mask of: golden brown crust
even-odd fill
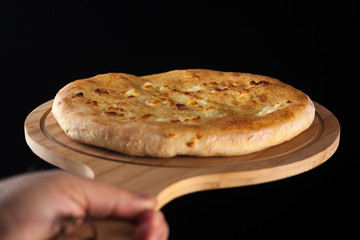
[[[78,141],[110,149],[131,155],[162,157],[171,157],[177,155],[215,156],[229,156],[246,154],[264,149],[289,140],[308,128],[314,119],[314,107],[310,99],[302,92],[273,78],[264,76],[244,73],[223,72],[200,69],[190,69],[188,70],[176,70],[168,72],[140,77],[121,73],[110,73],[72,82],[59,91],[55,98],[52,111],[60,126],[69,137]]]

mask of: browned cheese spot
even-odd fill
[[[250,81],[250,85],[255,86],[261,85],[261,84],[265,85],[269,85],[270,83],[266,81],[263,80],[258,82],[252,81]]]
[[[79,98],[84,96],[85,95],[81,92],[78,93],[71,97],[74,98]]]
[[[181,104],[177,103],[175,106],[175,108],[179,110],[183,110],[186,109],[186,105],[185,104]]]
[[[95,93],[99,95],[106,95],[110,94],[108,91],[99,89],[100,88],[98,88],[94,90]]]
[[[85,104],[93,106],[98,106],[98,105],[97,101],[89,100],[85,102]]]
[[[147,119],[154,116],[152,115],[154,114],[144,114],[142,117],[142,119]]]
[[[106,116],[117,116],[122,117],[125,115],[122,113],[111,112],[105,111],[104,114]]]

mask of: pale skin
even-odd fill
[[[135,234],[135,239],[143,240],[147,239],[156,240],[163,240],[168,239],[169,229],[163,214],[159,211],[155,211],[156,203],[156,199],[150,195],[142,194],[135,194],[129,191],[110,184],[77,176],[58,170],[53,170],[21,175],[0,181],[0,227],[1,239],[6,240],[26,239],[31,240],[33,239],[42,240],[50,239],[57,235],[62,229],[64,219],[71,217],[76,219],[93,218],[99,219],[108,218],[115,218],[131,220],[136,223]]]

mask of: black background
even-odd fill
[[[108,72],[123,72],[138,75],[157,73],[174,69],[203,68],[226,71],[247,72],[272,76],[299,88],[336,115],[341,125],[341,139],[339,149],[330,160],[312,171],[280,181],[253,186],[209,191],[196,193],[176,199],[164,207],[163,211],[171,227],[170,239],[239,239],[244,236],[265,237],[323,236],[327,234],[353,234],[355,225],[352,216],[356,217],[359,209],[355,203],[355,195],[358,189],[356,175],[358,122],[352,113],[358,113],[358,86],[359,78],[356,71],[359,66],[359,4],[355,1],[292,1],[269,1],[265,4],[259,1],[127,1],[65,1],[6,1],[1,2],[1,121],[3,141],[0,173],[2,177],[52,167],[34,155],[25,143],[23,129],[24,120],[31,110],[52,98],[61,87],[74,80]]]

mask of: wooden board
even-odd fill
[[[321,164],[331,157],[338,147],[340,134],[340,126],[335,116],[320,104],[315,103],[316,111],[315,119],[310,128],[293,139],[284,143],[259,152],[242,156],[230,157],[202,157],[180,156],[165,159],[129,156],[101,148],[75,142],[67,137],[58,125],[51,112],[52,100],[41,105],[29,114],[25,122],[25,135],[27,143],[34,153],[46,161],[65,170],[78,175],[99,179],[119,185],[135,192],[149,193],[155,195],[158,199],[158,209],[173,199],[179,196],[196,191],[257,184],[281,179],[305,172]]]

